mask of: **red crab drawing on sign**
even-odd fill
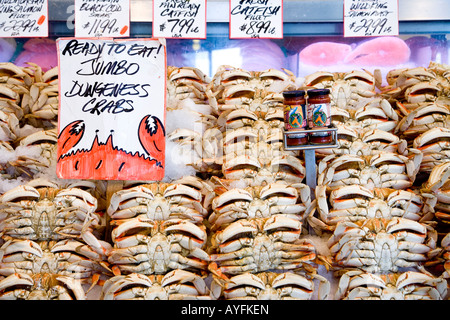
[[[140,143],[147,154],[146,155],[129,152],[114,145],[113,136],[113,130],[105,143],[100,143],[96,135],[89,149],[74,149],[81,139],[85,131],[85,122],[82,120],[77,120],[70,123],[65,127],[61,131],[58,138],[58,148],[57,171],[58,176],[62,178],[79,179],[120,180],[162,180],[164,176],[165,132],[164,125],[157,116],[147,115],[140,122],[137,133]]]

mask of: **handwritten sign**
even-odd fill
[[[398,0],[344,0],[344,37],[356,37],[379,36],[393,36],[399,34],[398,3]]]
[[[48,0],[0,0],[0,37],[48,37]]]
[[[58,40],[60,106],[58,123],[59,129],[57,160],[57,173],[59,177],[69,179],[130,180],[161,180],[164,176],[165,136],[166,46],[157,39],[115,39],[63,38]]]
[[[75,0],[75,37],[129,37],[130,21],[130,5],[129,0]]]
[[[153,0],[153,22],[152,26],[153,30],[153,37],[169,38],[206,39],[206,0]]]
[[[243,38],[283,38],[283,0],[230,0],[230,31],[229,29],[230,38],[234,38],[238,39]]]

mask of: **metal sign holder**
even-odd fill
[[[333,148],[338,148],[337,139],[337,127],[333,124],[329,125],[331,126],[322,129],[294,130],[285,131],[283,128],[284,149],[289,151],[290,150],[303,150],[304,152],[306,174],[306,184],[310,187],[311,191],[311,196],[313,200],[315,197],[314,191],[317,184],[317,174],[315,152],[316,149]],[[294,146],[288,146],[287,143],[286,138],[292,135],[299,134],[320,133],[323,132],[331,132],[332,138],[332,144],[309,144]]]

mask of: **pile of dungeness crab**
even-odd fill
[[[122,181],[112,189],[107,181],[57,179],[54,173],[57,141],[58,93],[57,69],[42,72],[38,65],[18,67],[10,63],[0,63],[0,131],[2,154],[0,165],[2,186],[0,200],[0,299],[101,300],[205,299],[209,300],[252,299],[352,300],[356,299],[441,300],[447,298],[450,262],[450,67],[432,62],[427,68],[396,69],[383,76],[376,69],[372,74],[362,69],[342,73],[319,71],[300,79],[288,70],[250,71],[222,65],[211,78],[198,69],[169,67],[167,73],[166,176],[163,181]],[[286,151],[283,146],[283,91],[310,88],[330,88],[332,103],[332,122],[337,126],[337,148],[316,150],[317,187],[312,188],[305,183],[305,164],[302,151]]]

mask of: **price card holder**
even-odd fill
[[[283,38],[283,0],[230,0],[229,25],[229,36],[232,39],[260,38],[265,39],[279,39]]]
[[[337,139],[338,140],[337,132],[337,128],[333,123],[331,126],[323,129],[293,130],[285,131],[284,128],[282,129],[283,133],[283,144],[284,150],[292,151],[295,150],[301,150],[304,152],[306,179],[306,184],[310,187],[311,191],[311,196],[313,200],[315,198],[314,189],[316,188],[317,180],[317,169],[315,153],[315,149],[334,148],[338,147]],[[309,144],[294,146],[287,146],[287,139],[290,135],[303,134],[318,133],[322,132],[331,132],[332,138],[332,143],[328,144],[322,144],[318,145],[313,144]]]
[[[206,0],[153,0],[153,11],[152,36],[158,38],[173,38],[196,39],[206,39]]]
[[[344,37],[359,37],[382,36],[397,36],[399,32],[398,5],[398,0],[344,0]]]
[[[75,37],[128,37],[130,28],[130,0],[123,0],[119,1],[115,0],[75,0]]]
[[[0,37],[48,37],[48,1],[46,0],[25,1],[21,0],[10,0],[6,1],[0,1]]]

